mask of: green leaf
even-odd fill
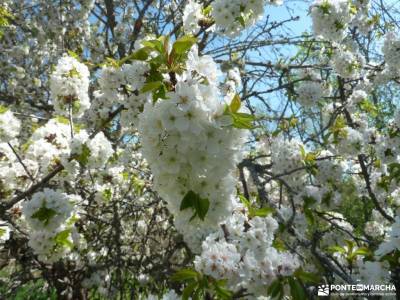
[[[180,207],[180,211],[184,210],[191,207],[194,207],[194,199],[198,196],[192,191],[188,191],[182,200]]]
[[[76,68],[73,68],[68,72],[68,76],[71,78],[81,78],[81,76],[79,72],[78,72]]]
[[[69,218],[66,224],[69,226],[73,225],[75,223],[79,220],[79,217],[78,216],[74,214],[71,218]]]
[[[159,69],[160,65],[159,64],[151,63],[150,64],[150,71],[147,78],[147,82],[154,82],[158,81],[162,82],[164,78],[162,73],[161,73]]]
[[[76,158],[77,161],[84,166],[88,163],[89,158],[91,154],[91,152],[87,145],[85,144],[83,144],[82,147],[82,151],[80,155]]]
[[[265,207],[257,209],[258,208],[250,208],[249,211],[249,215],[252,217],[258,216],[259,217],[265,217],[273,213],[274,211],[274,209],[270,207]]]
[[[299,281],[294,279],[291,277],[289,277],[288,280],[290,288],[291,295],[293,300],[302,300],[307,299],[305,292],[302,286],[299,282]]]
[[[75,52],[71,50],[67,50],[67,52],[69,56],[74,58],[79,61],[80,59],[79,55]]]
[[[236,128],[243,129],[253,129],[254,127],[252,123],[254,120],[255,122],[255,118],[253,115],[245,113],[231,112],[227,113],[232,117],[232,126]]]
[[[82,104],[78,101],[74,101],[72,104],[72,112],[76,114],[77,113],[79,112],[81,105]]]
[[[144,93],[156,90],[160,88],[163,84],[161,81],[156,81],[154,82],[149,82],[145,84],[144,85],[141,90],[142,93]]]
[[[259,208],[253,207],[251,203],[247,198],[242,195],[239,194],[239,199],[248,210],[249,212],[249,216],[252,217],[258,216],[259,217],[265,217],[269,215],[275,211],[273,208],[269,207],[265,207]]]
[[[278,279],[271,283],[271,284],[268,288],[267,292],[270,297],[271,295],[271,298],[274,298],[278,296],[283,294],[283,286],[280,280]]]
[[[49,223],[51,218],[55,216],[57,213],[55,210],[45,207],[45,204],[35,212],[31,217],[33,219],[37,219],[42,222],[43,222],[46,227]]]
[[[124,58],[119,61],[119,65],[123,65],[126,62],[130,60],[134,60],[145,61],[149,57],[149,53],[154,50],[153,49],[149,47],[142,47],[128,56]]]
[[[206,16],[210,14],[212,10],[212,6],[210,5],[208,5],[208,6],[202,9],[202,13],[205,17]]]
[[[353,250],[356,244],[354,241],[348,240],[344,240],[344,241],[346,244],[348,248],[348,252],[350,253],[354,251]]]
[[[107,188],[109,189],[105,189],[102,194],[106,201],[110,201],[112,197],[112,193],[111,189]]]
[[[312,210],[310,209],[305,209],[304,212],[306,219],[308,224],[312,226],[315,224],[315,218]]]
[[[105,61],[106,59],[105,65],[114,67],[115,68],[119,68],[120,66],[118,61],[111,57],[106,57]]]
[[[241,105],[241,100],[239,95],[238,94],[234,94],[236,95],[234,96],[229,107],[231,112],[235,113],[240,109]]]
[[[149,57],[149,53],[150,53],[155,49],[148,47],[143,47],[141,48],[129,55],[118,61],[118,65],[121,66],[125,63],[131,60],[135,60],[144,61]]]
[[[281,129],[276,129],[276,130],[272,132],[272,136],[275,137],[276,137],[281,133]]]
[[[182,200],[180,207],[181,211],[186,209],[188,208],[192,208],[195,212],[193,216],[192,216],[190,220],[192,220],[197,216],[202,220],[204,220],[209,208],[210,203],[208,199],[202,199],[199,195],[192,191],[188,191]]]
[[[276,238],[273,241],[272,246],[277,250],[280,252],[286,251],[287,249],[287,248],[284,243],[282,239],[278,237],[274,237]]]
[[[400,180],[400,164],[398,163],[393,163],[389,164],[389,171],[390,175],[389,178],[391,182],[394,178],[398,183]]]
[[[307,209],[311,207],[318,202],[317,201],[317,200],[310,196],[305,196],[303,197],[304,205],[304,209]]]
[[[164,47],[163,42],[159,39],[155,39],[157,40],[143,41],[142,44],[143,46],[147,47],[156,51],[160,53],[163,53],[164,51]]]
[[[63,116],[57,116],[56,119],[57,122],[62,124],[69,125],[69,119]]]
[[[300,280],[305,283],[310,283],[319,284],[320,282],[320,278],[318,275],[308,272],[305,271],[301,268],[300,268],[296,270],[293,275]]]
[[[300,151],[302,159],[304,159],[306,157],[306,153],[304,148],[303,145],[300,145]]]
[[[346,250],[342,247],[338,245],[333,246],[328,247],[328,249],[327,250],[332,253],[338,253],[345,254],[346,252]]]
[[[2,237],[7,231],[5,229],[0,227],[0,237]]]
[[[149,48],[145,47],[144,47],[134,52],[131,56],[131,58],[135,60],[145,61],[149,56]]]
[[[153,102],[155,102],[159,99],[167,99],[168,97],[166,96],[167,92],[168,92],[166,87],[164,83],[158,88],[158,89],[153,92]]]
[[[204,294],[205,292],[203,288],[199,287],[198,287],[193,295],[193,300],[201,300],[205,299],[205,295]]]
[[[200,219],[204,221],[205,218],[209,209],[210,204],[208,199],[203,199],[199,197],[198,196],[198,201],[195,202],[195,206],[196,212]]]
[[[236,19],[243,28],[246,26],[245,21],[244,15],[242,13],[241,15],[236,18]]]
[[[187,36],[184,36],[175,41],[175,42],[173,45],[173,52],[179,55],[185,54],[185,53],[189,51],[192,46],[197,42],[197,39],[194,37],[189,35],[185,35]]]
[[[54,241],[55,241],[57,245],[64,246],[69,248],[73,248],[73,243],[68,239],[70,235],[71,231],[70,229],[67,229],[60,232],[54,237]]]
[[[178,271],[171,276],[171,280],[177,282],[185,281],[190,280],[195,280],[198,278],[199,274],[198,272],[192,269],[183,269]]]
[[[360,247],[353,252],[348,255],[348,259],[351,260],[357,259],[355,258],[358,256],[362,256],[366,257],[368,256],[372,256],[372,253],[368,248],[364,247]]]
[[[188,300],[192,294],[195,289],[197,288],[198,284],[197,282],[193,282],[189,284],[188,284],[183,291],[182,296],[182,300]]]
[[[371,251],[367,248],[365,247],[361,247],[359,248],[355,251],[354,252],[353,251],[354,255],[367,256],[371,255]]]
[[[0,6],[0,19],[3,21],[1,22],[6,22],[2,20],[4,18],[14,19],[14,16],[10,13],[6,7],[7,6]],[[8,21],[6,24],[2,24],[2,26],[7,25],[8,25]]]
[[[146,184],[145,185],[145,181],[142,180],[136,176],[133,176],[131,180],[131,181],[133,184],[135,192],[139,195],[142,195],[144,189]]]
[[[225,300],[232,299],[232,292],[229,291],[226,287],[226,280],[219,280],[214,282],[214,286],[216,294],[219,300],[220,299]]]
[[[0,114],[2,114],[8,111],[8,108],[6,106],[0,105]]]
[[[251,207],[251,203],[250,202],[247,198],[242,195],[239,194],[239,199],[243,204],[245,207],[249,209]]]

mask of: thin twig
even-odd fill
[[[26,166],[23,162],[21,158],[14,148],[9,141],[8,143],[7,143],[12,150],[15,155],[17,158],[19,162],[23,167],[25,171],[33,183],[35,181],[33,176],[31,174]]]

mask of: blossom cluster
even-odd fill
[[[114,151],[110,142],[105,136],[103,132],[98,133],[90,140],[86,131],[82,130],[70,141],[71,152],[70,153],[73,157],[77,157],[77,160],[84,164],[87,168],[91,169],[95,169],[104,167],[109,158],[113,155]]]
[[[290,276],[300,266],[300,262],[296,255],[286,252],[280,252],[273,247],[274,236],[278,226],[276,220],[270,216],[249,218],[243,210],[238,206],[236,211],[225,221],[220,226],[219,230],[208,236],[203,243],[201,255],[196,256],[194,263],[196,270],[217,279],[226,279],[228,287],[233,291],[237,291],[243,288],[252,292],[253,295],[265,295],[265,287],[272,283],[279,276]]]
[[[400,38],[393,32],[388,32],[390,33],[386,34],[384,44],[382,48],[382,51],[384,55],[385,63],[389,72],[390,72],[394,78],[394,76],[398,76],[399,72],[400,62],[400,53],[399,49],[400,45]]]
[[[235,129],[226,122],[226,118],[223,114],[226,106],[219,98],[217,88],[214,84],[215,80],[216,68],[210,57],[198,57],[196,53],[191,53],[187,65],[188,71],[179,78],[174,91],[167,94],[168,101],[158,101],[154,104],[146,103],[143,112],[139,117],[139,132],[141,136],[142,147],[141,151],[148,162],[153,173],[155,187],[160,194],[167,202],[169,210],[175,217],[175,226],[184,236],[189,245],[194,251],[198,250],[201,240],[217,227],[220,222],[231,213],[235,181],[232,173],[241,156],[241,149],[245,139],[245,134],[243,130]],[[209,208],[204,221],[197,218],[189,222],[193,214],[191,210],[180,210],[181,201],[189,191],[196,193],[201,199],[209,200]],[[208,79],[209,84],[203,84],[191,76],[192,70]]]
[[[295,139],[288,140],[282,136],[278,136],[271,141],[270,151],[271,155],[272,168],[272,172],[277,175],[289,175],[284,178],[287,179],[289,185],[293,188],[299,187],[298,188],[302,189],[304,181],[302,178],[304,174],[300,172],[294,172],[292,171],[303,167],[303,161],[301,153],[301,148],[303,145],[299,140]]]
[[[143,110],[144,104],[150,101],[151,97],[151,93],[141,92],[146,80],[150,67],[148,63],[140,61],[133,61],[128,64],[124,64],[120,67],[111,65],[107,65],[102,68],[99,80],[100,89],[94,92],[95,100],[92,105],[88,114],[91,120],[95,122],[106,119],[113,110],[116,104],[124,105],[124,109],[121,114],[121,124],[126,131],[131,131],[132,126],[137,126],[137,117]]]
[[[71,136],[71,129],[66,119],[58,118],[48,120],[43,126],[36,129],[30,137],[25,156],[29,161],[26,166],[31,170],[32,174],[45,174],[51,170],[51,168],[59,163],[60,159],[64,160],[68,158],[70,152],[69,148],[69,144]]]
[[[200,25],[199,24],[200,20],[204,17],[202,13],[202,5],[193,0],[189,0],[184,9],[182,18],[184,31],[187,33],[193,34],[197,34],[200,29]]]
[[[345,37],[346,31],[349,27],[358,28],[361,33],[365,34],[369,32],[373,23],[369,17],[368,12],[370,4],[370,0],[357,0],[353,1],[343,0],[316,0],[311,6],[310,11],[313,23],[313,30],[315,35],[329,41],[340,43],[343,39]]]
[[[54,104],[55,111],[61,115],[66,115],[73,114],[79,117],[90,107],[90,102],[88,94],[89,82],[89,76],[90,74],[87,66],[79,62],[73,57],[66,55],[59,59],[54,71],[51,75],[50,80],[50,88]]]
[[[348,0],[317,0],[311,7],[311,15],[313,23],[313,28],[315,35],[320,36],[327,40],[334,41],[340,41],[344,36],[345,31],[347,28],[352,18],[349,2]]]
[[[17,119],[11,110],[5,109],[1,106],[0,107],[0,142],[8,142],[18,136],[20,130],[21,124],[21,123],[18,118]]]
[[[23,204],[23,214],[31,230],[30,235],[29,244],[41,260],[51,262],[57,261],[71,249],[73,244],[72,233],[75,230],[73,226],[75,214],[74,213],[74,205],[81,201],[80,195],[69,195],[58,190],[54,190],[46,188],[41,192],[35,193],[29,201]]]
[[[340,76],[344,78],[354,79],[360,76],[360,70],[363,65],[363,61],[361,55],[352,51],[346,50],[348,49],[338,48],[334,53],[332,60],[332,65],[335,72]]]
[[[244,1],[238,0],[234,1],[218,0],[212,3],[212,15],[215,20],[218,29],[225,34],[229,36],[234,36],[240,33],[242,27],[250,26],[252,25],[263,16],[264,7],[265,1],[261,0],[249,1]]]
[[[29,107],[33,117],[21,113],[24,104],[14,113],[0,106],[0,196],[13,204],[22,191],[35,190],[23,202],[21,219],[18,203],[8,211],[0,225],[0,242],[11,239],[11,245],[20,231],[28,234],[29,244],[45,268],[64,257],[71,274],[81,274],[83,289],[95,289],[103,296],[117,297],[116,282],[126,268],[137,267],[134,281],[144,289],[153,284],[149,274],[168,261],[170,269],[187,264],[193,252],[195,270],[210,277],[208,283],[223,282],[233,292],[245,291],[255,296],[265,296],[270,283],[300,281],[295,272],[302,262],[320,261],[316,265],[304,263],[302,268],[316,274],[321,266],[337,275],[328,277],[335,283],[347,277],[363,283],[392,281],[390,264],[383,260],[400,249],[399,189],[400,113],[395,111],[393,121],[387,122],[391,113],[381,102],[388,94],[382,85],[398,79],[399,71],[399,39],[395,32],[386,34],[382,49],[384,61],[374,62],[381,55],[374,53],[364,60],[363,55],[369,52],[359,34],[367,34],[371,28],[368,0],[316,0],[310,9],[316,41],[312,41],[306,60],[296,66],[297,55],[286,68],[280,62],[275,74],[264,72],[266,83],[280,77],[279,90],[287,88],[288,104],[283,112],[272,106],[259,115],[260,128],[253,129],[246,160],[240,163],[249,137],[242,128],[250,128],[249,123],[235,123],[235,116],[246,115],[237,94],[242,80],[247,102],[255,95],[264,100],[263,92],[256,92],[264,83],[257,74],[264,64],[233,58],[240,49],[227,44],[232,59],[224,64],[223,75],[211,56],[199,54],[192,36],[179,37],[182,29],[176,27],[177,44],[169,44],[170,37],[141,36],[136,30],[147,27],[146,18],[154,12],[152,5],[140,21],[129,4],[111,25],[107,39],[100,38],[103,24],[100,18],[89,41],[93,47],[84,54],[91,66],[101,66],[93,76],[93,97],[89,100],[90,73],[87,66],[74,57],[65,55],[55,64],[56,43],[74,45],[85,29],[72,30],[77,21],[73,14],[59,18],[51,6],[37,4],[38,11],[48,7],[48,20],[41,22],[26,20],[32,34],[27,42],[6,50],[11,62],[6,64],[12,76],[4,81],[8,93],[16,95],[23,85],[34,86],[28,99],[45,92],[46,77],[38,62],[31,76],[17,62],[35,60],[56,66],[48,79],[54,111],[40,111],[40,104]],[[215,0],[207,7],[193,0],[188,0],[184,8],[171,0],[167,7],[177,15],[183,9],[182,20],[177,20],[185,32],[202,37],[206,47],[213,30],[233,38],[262,18],[267,4],[281,4],[281,0]],[[236,189],[254,199],[257,207],[237,205]],[[94,0],[85,0],[79,5],[85,25]],[[266,203],[272,207],[273,214],[262,218],[258,208]],[[23,33],[13,28],[2,41],[6,44]],[[165,287],[162,299],[179,299],[176,292]],[[46,23],[57,41],[49,41],[45,35]],[[41,55],[27,59],[30,50],[37,46]],[[67,1],[66,10],[75,13],[74,1]],[[271,119],[277,130],[271,134],[269,125],[262,128]],[[292,69],[303,71],[291,82]],[[94,13],[102,15],[102,5],[95,5]],[[294,93],[300,108],[290,105]],[[215,55],[221,59],[226,56],[223,48]],[[238,165],[241,172],[239,184],[235,173]],[[353,211],[361,208],[363,213],[354,217]],[[158,297],[146,291],[149,300]],[[291,47],[298,43],[288,39]],[[286,297],[289,289],[281,288]],[[128,51],[126,37],[131,43]]]

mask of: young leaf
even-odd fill
[[[233,98],[229,107],[231,112],[235,113],[239,110],[241,106],[241,102],[240,97],[237,93]]]
[[[201,300],[205,299],[205,292],[204,288],[200,287],[198,287],[193,295],[193,300]]]
[[[290,288],[291,295],[293,300],[302,300],[307,299],[306,295],[302,286],[299,282],[299,281],[294,279],[291,277],[289,277],[288,280]]]
[[[224,280],[218,280],[220,281],[215,281],[214,284],[215,291],[218,298],[219,299],[225,300],[232,299],[232,292],[229,291],[226,287],[226,281]]]
[[[67,52],[69,56],[74,58],[79,61],[80,59],[79,55],[75,52],[71,50],[67,50]]]
[[[242,195],[239,194],[239,197],[240,201],[244,204],[242,205],[246,205],[244,206],[249,209],[251,207],[251,203],[250,202],[247,198]]]
[[[209,204],[210,206],[209,200],[205,198],[205,199],[198,197],[197,201],[195,202],[195,206],[196,212],[200,219],[204,221],[206,215],[209,209]]]
[[[265,207],[257,209],[252,207],[251,209],[250,207],[249,213],[251,217],[255,217],[256,216],[261,217],[265,217],[273,213],[274,211],[275,210],[269,207]]]
[[[188,284],[183,291],[182,296],[182,300],[189,300],[191,295],[192,295],[193,291],[198,287],[198,283],[197,282],[193,282],[189,284]]]
[[[282,239],[278,237],[274,237],[276,238],[273,240],[272,246],[277,250],[280,252],[287,251],[287,247],[285,245]]]
[[[278,279],[271,283],[271,284],[268,288],[267,292],[270,297],[271,295],[271,298],[274,298],[278,296],[279,295],[283,294],[283,286],[280,280]]]
[[[142,44],[144,46],[154,50],[160,53],[163,53],[164,51],[164,46],[162,41],[157,39],[158,40],[143,41]]]
[[[354,250],[353,255],[358,256],[368,256],[372,254],[370,250],[368,248],[364,247],[362,247],[358,248],[355,252]]]
[[[8,111],[8,108],[6,106],[0,105],[0,114],[2,114]]]
[[[69,228],[58,233],[54,238],[55,242],[59,245],[68,247],[69,248],[73,248],[73,243],[68,239],[71,232],[71,231]]]
[[[307,209],[304,210],[304,212],[306,219],[307,223],[311,226],[315,225],[315,218],[312,210],[307,208]]]
[[[185,54],[197,41],[198,40],[194,37],[186,35],[187,36],[184,36],[175,41],[175,42],[173,45],[173,52],[179,55]]]
[[[57,213],[55,210],[47,208],[48,207],[43,206],[35,212],[31,217],[33,219],[37,219],[42,222],[43,222],[45,226],[49,224],[51,218],[55,216]]]
[[[149,57],[149,53],[154,50],[155,49],[153,49],[149,47],[142,47],[128,56],[127,56],[119,61],[119,65],[121,66],[125,63],[130,60],[134,60],[145,61]]]
[[[198,276],[198,272],[192,269],[183,269],[176,272],[176,273],[171,276],[171,280],[174,281],[178,282],[190,280],[196,280]]]
[[[243,129],[253,129],[254,127],[252,123],[255,119],[255,118],[253,115],[245,113],[241,113],[235,112],[236,113],[230,112],[229,114],[232,118],[232,126],[236,128]]]
[[[192,208],[194,210],[194,214],[191,218],[190,221],[194,219],[197,215],[201,220],[204,220],[209,208],[209,200],[207,199],[203,199],[197,194],[192,191],[188,191],[182,200],[180,207],[180,210],[184,210],[188,208]]]
[[[328,247],[328,249],[327,250],[333,253],[339,253],[344,254],[346,253],[346,249],[338,245],[333,246]]]
[[[56,119],[58,123],[69,125],[69,119],[63,116],[57,116]]]
[[[294,276],[302,281],[302,282],[306,283],[310,283],[319,284],[320,282],[320,277],[312,273],[304,271],[301,267],[294,272]]]
[[[91,155],[91,151],[90,150],[86,144],[83,144],[82,147],[82,151],[81,153],[76,159],[80,164],[84,166],[88,163],[90,155]]]
[[[163,83],[160,81],[156,81],[154,82],[149,82],[144,85],[141,90],[142,93],[145,93],[151,91],[156,90],[161,87]]]
[[[193,191],[188,191],[190,192],[187,192],[183,199],[181,203],[180,208],[181,211],[191,207],[194,207],[194,203],[195,199],[197,196]]]
[[[202,13],[205,17],[206,16],[210,14],[212,10],[212,6],[210,5],[208,5],[208,6],[202,9]]]
[[[149,48],[143,47],[132,54],[131,58],[135,60],[145,61],[149,56]]]
[[[245,19],[242,13],[241,15],[236,18],[236,19],[240,24],[243,28],[247,25],[245,23]]]

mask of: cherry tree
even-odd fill
[[[386,284],[400,292],[400,184],[400,113],[398,107],[400,56],[399,12],[395,2],[379,0],[322,0],[298,2],[287,0],[223,0],[205,1],[183,0],[109,0],[13,1],[3,0],[0,9],[0,180],[0,293],[7,299],[22,297],[33,299],[308,299],[315,297],[317,285],[344,284]],[[299,34],[295,29],[299,22],[310,22],[312,29]]]

